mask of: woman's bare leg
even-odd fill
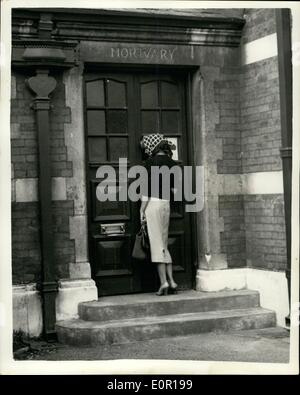
[[[167,265],[166,263],[166,272],[169,279],[170,284],[171,288],[176,288],[177,286],[177,285],[174,280],[173,275],[173,267],[172,263],[168,263]]]
[[[168,291],[169,285],[167,281],[166,272],[166,265],[163,263],[158,263],[157,265],[157,269],[160,281],[161,284],[159,289],[156,294],[157,296],[167,295]]]
[[[166,264],[164,263],[157,263],[157,269],[160,281],[160,285],[164,285],[167,281],[166,272]]]

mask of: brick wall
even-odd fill
[[[218,174],[237,174],[278,171],[282,170],[282,162],[280,157],[281,137],[279,83],[278,64],[277,56],[266,59],[231,69],[223,68],[220,74],[220,80],[215,83],[215,100],[219,107],[220,115],[216,130],[216,136],[222,139],[223,158],[218,161]],[[222,253],[226,254],[229,267],[238,267],[246,264],[251,267],[274,270],[284,270],[286,265],[286,256],[283,194],[276,195],[251,195],[219,196],[219,214],[224,223],[224,231],[220,235]],[[274,9],[245,9],[246,24],[243,30],[242,44],[248,43],[276,32],[275,13]]]
[[[14,73],[13,76],[11,107],[11,159],[14,170],[14,178],[36,178],[38,175],[37,148],[37,134],[35,124],[34,112],[30,107],[32,100],[32,96],[25,84],[25,80],[27,76],[18,73]]]
[[[221,232],[221,252],[227,256],[228,267],[232,268],[237,267],[242,267],[246,266],[246,244],[245,233],[244,210],[244,200],[243,195],[228,196],[222,195],[219,198],[219,214],[222,219],[223,217],[224,225],[224,232]]]
[[[245,9],[244,16],[246,22],[243,29],[242,43],[244,44],[248,42],[253,41],[260,38],[276,32],[275,13],[274,9],[259,8],[261,9]]]
[[[242,169],[243,173],[269,172],[282,170],[282,162],[280,157],[281,137],[278,60],[276,56],[241,66],[240,83],[240,114]],[[286,266],[286,252],[284,210],[283,194],[277,194],[273,195],[267,194],[259,195],[244,195],[244,213],[247,266],[257,268],[271,270],[284,270]],[[245,13],[246,23],[243,30],[242,43],[244,44],[269,35],[276,32],[275,9],[247,9]],[[267,176],[265,188],[268,187]]]
[[[222,68],[220,71],[220,75],[221,79],[215,82],[214,87],[215,102],[219,105],[219,120],[216,126],[216,137],[222,139],[222,159],[217,160],[217,170],[218,174],[236,174],[241,173],[241,155],[240,157],[241,147],[240,120],[239,93],[240,88],[239,73],[240,68],[235,67],[231,68]]]
[[[38,202],[32,202],[20,203],[12,202],[12,271],[14,284],[37,282],[41,280],[41,259],[40,230],[39,211]],[[54,259],[57,278],[68,278],[69,274],[69,262],[74,262],[74,247],[74,240],[70,240],[69,231],[69,216],[74,215],[73,201],[57,201],[52,204],[53,216],[54,254]]]
[[[14,284],[36,282],[40,280],[41,276],[41,257],[40,246],[39,227],[40,229],[39,220],[38,203],[36,202],[17,203],[13,202],[12,205],[12,268],[13,282]]]
[[[263,269],[279,271],[286,269],[286,251],[285,228],[284,205],[282,194],[268,195],[239,195],[231,196],[227,195],[219,196],[219,214],[224,222],[224,232],[221,232],[221,252],[226,254],[229,268],[246,266],[258,269]]]
[[[16,84],[12,88],[11,111],[11,132],[12,162],[14,169],[14,178],[38,178],[38,164],[37,149],[38,145],[34,111],[30,107],[34,97],[26,86],[26,79],[30,76],[18,73],[14,73]],[[72,162],[67,160],[67,152],[64,137],[64,124],[70,122],[70,109],[65,106],[65,90],[61,75],[55,76],[57,82],[57,86],[51,98],[52,108],[50,112],[51,143],[51,171],[52,177],[72,177]]]
[[[284,270],[286,267],[286,252],[285,229],[284,206],[282,195],[249,195],[244,197],[245,219],[245,228],[247,244],[246,246],[247,258],[247,265],[256,268],[276,270]]]
[[[278,72],[277,57],[273,57],[268,59],[253,63],[242,67],[240,92],[241,124],[241,142],[242,164],[243,173],[282,170],[282,165],[279,150],[281,143],[280,118],[279,79]]]
[[[243,173],[281,170],[282,166],[279,151],[281,145],[280,124],[280,108],[278,62],[277,56],[245,65],[241,66],[240,85],[241,143],[242,165]],[[276,31],[275,9],[245,9],[245,15],[246,23],[243,30],[242,43],[244,44],[277,32]]]
[[[34,112],[30,106],[34,97],[26,86],[25,80],[30,76],[14,72],[12,80],[11,121],[11,136],[12,186],[16,180],[29,178],[38,179],[38,143]],[[16,200],[15,192],[12,196],[12,260],[13,280],[14,284],[26,283],[39,281],[41,277],[41,255],[39,234],[40,230],[39,211],[38,202],[34,201],[22,202]],[[57,87],[52,96],[51,100],[52,108],[50,113],[51,145],[51,171],[52,177],[72,177],[72,162],[68,161],[64,135],[64,124],[70,121],[70,109],[65,106],[65,89],[61,76],[56,76],[57,82]],[[54,257],[58,278],[65,278],[69,276],[69,263],[74,261],[75,249],[74,240],[70,240],[69,227],[69,216],[74,215],[73,201],[53,201],[53,208]]]

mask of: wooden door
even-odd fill
[[[139,203],[130,201],[122,202],[99,202],[96,197],[96,189],[101,179],[95,177],[99,166],[107,164],[113,166],[118,174],[118,159],[127,157],[129,166],[141,163],[142,159],[139,144],[142,134],[157,132],[162,133],[174,142],[177,148],[173,158],[181,165],[188,164],[188,157],[185,94],[185,74],[157,73],[96,73],[92,72],[85,75],[85,118],[88,206],[89,250],[92,275],[98,287],[99,295],[110,295],[154,291],[158,286],[155,266],[150,263],[139,263],[130,257],[136,233],[139,227]],[[175,279],[183,289],[191,288],[192,282],[191,225],[190,214],[184,212],[183,202],[172,203],[169,237],[169,247],[174,263]]]

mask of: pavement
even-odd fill
[[[185,336],[150,340],[124,344],[93,347],[79,347],[63,345],[56,343],[51,344],[40,341],[30,341],[26,347],[15,354],[15,359],[22,360],[46,360],[50,361],[75,360],[104,360],[127,359],[154,359],[177,360],[216,361],[256,362],[273,363],[289,363],[289,331],[284,328],[276,327],[271,328],[224,332],[214,332]]]

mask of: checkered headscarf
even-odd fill
[[[157,146],[160,143],[165,140],[166,141],[169,143],[167,144],[171,144],[170,142],[166,140],[164,136],[161,134],[157,134],[151,134],[143,136],[142,142],[144,146],[145,152],[147,155],[152,156],[152,154],[154,150]]]

